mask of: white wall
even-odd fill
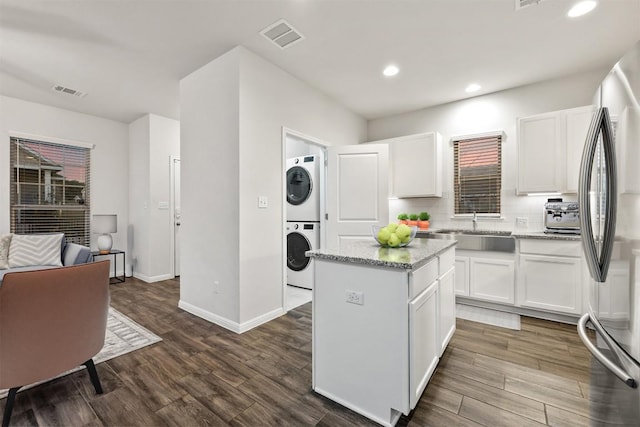
[[[128,125],[115,121],[4,96],[0,97],[0,233],[8,233],[10,228],[9,207],[9,131],[18,132],[40,136],[45,140],[49,137],[95,144],[91,159],[91,209],[94,214],[110,214],[114,213],[118,215],[118,232],[113,235],[113,247],[119,249],[127,249],[128,234],[127,227],[129,220],[128,216],[129,180]],[[92,246],[95,250],[96,236],[92,236]]]
[[[130,178],[129,189],[129,249],[133,275],[146,274],[149,270],[149,237],[151,230],[147,216],[149,203],[150,185],[150,168],[148,152],[150,136],[149,115],[145,115],[129,125],[129,174]]]
[[[148,282],[153,282],[172,278],[173,254],[171,244],[173,229],[172,213],[169,208],[171,183],[171,156],[179,157],[179,133],[180,125],[178,121],[151,114],[147,114],[130,124],[129,135],[130,145],[129,149],[130,161],[130,249],[134,276]]]
[[[444,156],[443,197],[439,199],[422,198],[390,200],[390,220],[395,220],[398,213],[428,211],[432,214],[431,226],[437,228],[471,228],[471,220],[453,219],[453,151],[449,140],[452,136],[478,133],[495,130],[503,130],[506,134],[503,150],[502,220],[481,220],[479,227],[489,229],[515,230],[515,217],[528,217],[528,227],[517,230],[543,230],[542,209],[547,196],[516,196],[517,139],[516,118],[551,111],[591,104],[595,91],[608,70],[597,70],[590,72],[504,91],[409,113],[368,121],[368,137],[370,141],[437,130],[443,135]],[[564,200],[576,200],[576,195],[564,195]]]
[[[192,73],[180,81],[181,125],[180,135],[181,145],[181,203],[182,215],[181,235],[182,241],[181,264],[180,307],[200,316],[230,327],[226,322],[236,326],[239,321],[239,193],[239,65],[238,50],[233,50]]]
[[[181,283],[181,307],[235,330],[245,330],[282,313],[284,211],[284,169],[282,139],[283,126],[332,144],[354,144],[365,140],[366,121],[316,90],[244,48],[238,46],[181,81],[181,130],[182,208],[185,227],[182,231],[184,250]],[[204,168],[208,162],[207,184],[216,191],[202,193],[202,176],[191,162],[196,162]],[[268,209],[258,209],[258,196],[268,196]],[[196,221],[202,228],[197,230],[189,223]],[[212,225],[205,226],[205,216]],[[224,242],[221,247],[213,242]]]
[[[287,134],[285,141],[285,151],[286,153],[285,158],[287,159],[311,155],[321,156],[322,157],[324,153],[323,147],[305,140],[295,135]]]

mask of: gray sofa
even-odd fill
[[[80,264],[87,263],[92,261],[91,249],[85,246],[73,243],[67,243],[63,237],[62,242],[61,260],[63,266],[75,265]],[[14,272],[38,270],[54,268],[59,268],[59,266],[46,265],[36,266],[17,267],[5,269],[0,269],[0,286],[1,286],[3,277],[7,273]]]

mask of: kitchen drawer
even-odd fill
[[[450,248],[444,252],[439,255],[439,276],[445,273],[454,265],[455,261],[455,248]]]
[[[544,255],[561,256],[582,257],[582,245],[580,241],[541,240],[533,239],[520,239],[520,253],[527,253]]]
[[[409,293],[409,299],[412,299],[422,292],[438,278],[438,258],[434,258],[425,265],[414,271],[410,274]]]

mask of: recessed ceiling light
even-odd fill
[[[397,66],[393,65],[388,65],[383,71],[384,76],[390,77],[393,76],[397,75],[399,71],[399,69]]]
[[[482,88],[481,87],[480,85],[476,83],[472,83],[467,86],[465,90],[468,93],[472,93],[477,91]]]
[[[584,0],[577,3],[568,11],[567,16],[571,18],[574,18],[582,16],[590,12],[595,8],[597,4],[597,0]]]

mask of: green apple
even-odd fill
[[[400,240],[396,234],[394,232],[389,238],[387,244],[391,247],[395,247],[399,246],[400,242]]]
[[[401,239],[401,243],[408,243],[410,241],[411,237],[412,236],[408,235],[402,238]]]
[[[386,228],[387,227],[380,229],[377,235],[377,237],[378,241],[382,244],[386,244],[389,240],[392,234],[393,233],[390,233],[388,229]]]
[[[411,228],[405,224],[400,224],[395,231],[396,234],[401,240],[405,238],[411,234]]]
[[[384,228],[386,228],[391,232],[389,233],[394,233],[396,230],[398,226],[398,224],[394,223],[390,223]]]

